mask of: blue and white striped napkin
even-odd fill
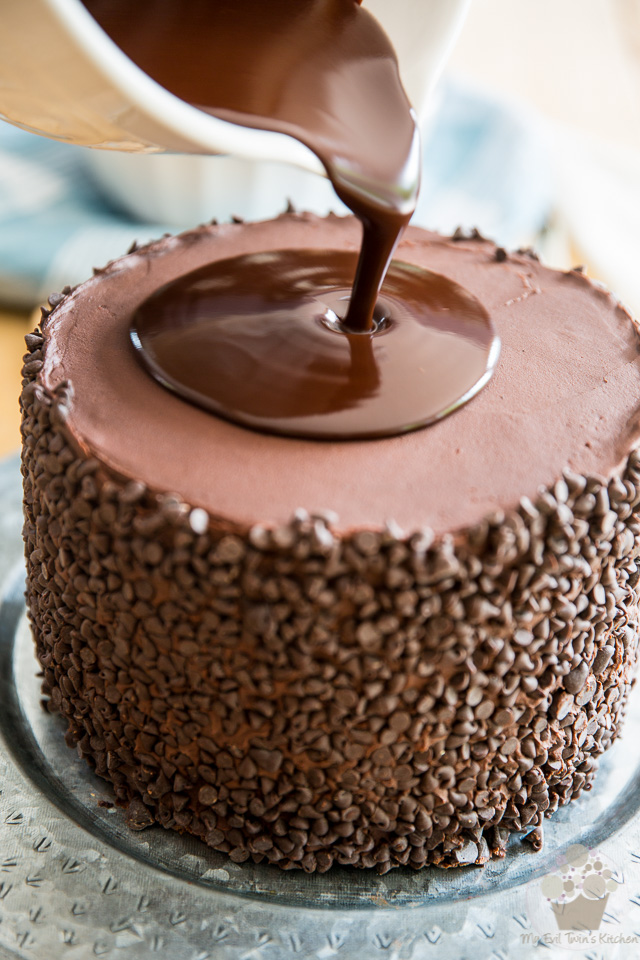
[[[142,242],[177,228],[162,224],[141,223],[111,202],[90,174],[86,149],[50,141],[0,122],[0,304],[28,308],[43,300],[50,291],[87,279],[92,269],[123,253],[134,240]],[[544,143],[535,124],[518,109],[450,81],[441,85],[438,104],[425,132],[423,188],[413,223],[450,232],[458,225],[475,226],[507,247],[530,243],[545,222],[551,202],[550,178]]]

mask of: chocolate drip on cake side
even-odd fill
[[[398,332],[407,329],[404,302],[414,294],[413,276],[405,289],[396,277],[397,316],[384,315],[377,298],[399,239],[414,210],[420,181],[420,144],[415,118],[403,88],[393,47],[375,18],[353,0],[252,0],[241,2],[194,0],[187,4],[141,0],[133,6],[124,0],[85,0],[85,6],[122,50],[150,76],[180,98],[221,119],[238,124],[290,135],[308,146],[322,162],[337,194],[362,222],[363,238],[357,263],[345,260],[337,271],[340,283],[334,288],[312,289],[313,266],[308,274],[309,286],[301,299],[300,262],[292,272],[284,269],[279,281],[278,298],[287,304],[292,341],[308,339],[309,322],[317,323],[312,339],[316,357],[308,374],[286,370],[270,342],[266,318],[271,315],[272,287],[257,290],[249,315],[218,313],[222,303],[207,299],[209,325],[232,320],[240,340],[252,339],[254,362],[268,367],[264,381],[267,386],[283,375],[297,381],[287,393],[289,408],[280,415],[246,419],[246,387],[242,365],[235,370],[235,395],[212,397],[199,389],[195,364],[181,365],[180,376],[158,364],[159,353],[171,354],[168,343],[159,351],[159,339],[170,337],[161,297],[155,301],[163,312],[161,336],[156,323],[146,326],[140,314],[134,318],[134,341],[148,370],[186,398],[244,424],[278,432],[321,437],[364,437],[398,433],[431,422],[465,402],[489,379],[497,353],[495,336],[488,316],[481,339],[452,335],[449,346],[463,383],[454,396],[448,386],[435,397],[436,359],[430,355],[429,284],[425,283],[424,307],[416,329],[425,331],[414,357],[406,356],[407,366],[415,362],[424,372],[411,400],[381,428],[375,411],[388,402],[394,410],[395,378],[386,376],[386,353],[399,354],[403,347]],[[331,404],[332,423],[325,422],[328,410],[318,409],[307,415],[298,403],[319,387],[314,369],[329,368],[336,358],[336,336],[343,338],[342,351],[350,354],[349,399],[340,409]],[[230,262],[226,283],[230,286],[245,280]],[[444,312],[455,311],[459,296],[452,288]],[[369,412],[357,420],[339,411],[355,407]],[[293,266],[291,256],[272,262],[273,269]],[[185,283],[181,290],[190,302],[201,297]],[[213,356],[207,352],[198,356],[200,371]],[[383,350],[374,343],[382,332],[389,333]],[[214,382],[218,364],[213,357],[208,380]],[[285,352],[293,363],[301,359],[295,348]],[[334,372],[338,381],[344,380],[339,363]],[[356,345],[355,336],[366,337],[367,345]],[[196,311],[200,328],[205,321],[201,311]],[[425,384],[431,399],[424,407]],[[271,400],[265,393],[261,400],[267,408]],[[219,340],[219,330],[207,339]],[[255,336],[261,324],[265,335]],[[222,280],[218,264],[215,280]],[[176,317],[173,335],[181,323]],[[233,363],[233,350],[225,358]]]

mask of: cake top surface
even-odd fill
[[[379,529],[392,520],[408,533],[428,525],[437,535],[471,526],[493,511],[515,507],[522,496],[535,497],[540,486],[550,486],[567,470],[606,479],[619,468],[640,437],[640,343],[635,324],[613,296],[578,272],[553,272],[525,253],[496,258],[496,245],[479,238],[458,241],[409,227],[395,258],[443,274],[469,290],[490,312],[502,342],[502,356],[491,382],[468,405],[428,428],[392,439],[343,442],[314,441],[264,435],[226,422],[184,401],[159,385],[140,366],[129,339],[130,317],[137,306],[159,286],[211,261],[258,251],[297,248],[359,250],[360,228],[355,219],[289,213],[270,222],[205,226],[176,238],[166,238],[116,261],[66,297],[47,320],[43,384],[52,390],[63,381],[71,382],[72,398],[67,425],[78,444],[119,474],[143,482],[152,490],[170,492],[242,529],[256,523],[271,526],[288,522],[297,508],[337,514],[334,530]]]

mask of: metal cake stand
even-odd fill
[[[64,744],[62,723],[41,709],[38,673],[24,608],[21,527],[21,492],[18,459],[0,460],[0,957],[39,960],[209,960],[425,960],[435,958],[506,960],[542,956],[612,960],[640,957],[640,697],[632,698],[623,736],[602,761],[595,788],[546,822],[544,851],[537,853],[519,839],[512,840],[505,859],[480,868],[397,870],[384,875],[338,867],[324,875],[283,872],[272,866],[234,863],[196,841],[156,827],[141,833],[130,832],[106,785]],[[554,871],[565,850],[577,842],[594,849],[612,868],[618,886],[608,899],[599,930],[568,943],[540,889],[541,878]]]

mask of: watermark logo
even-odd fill
[[[530,889],[528,898],[533,932],[521,935],[522,941],[526,943],[553,945],[578,949],[588,945],[627,943],[640,944],[640,937],[616,934],[614,928],[607,929],[606,912],[609,901],[623,885],[622,874],[609,858],[579,843],[568,848],[554,870]]]

